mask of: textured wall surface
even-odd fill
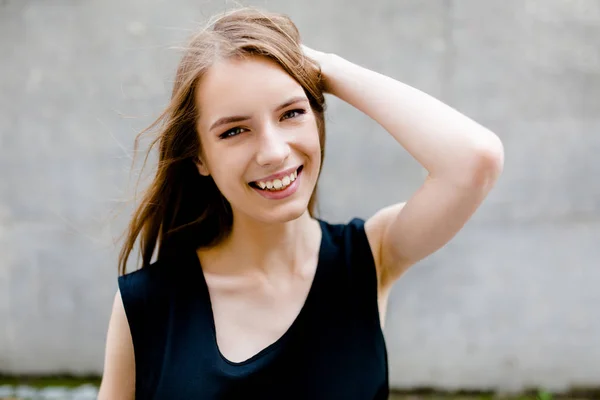
[[[408,272],[393,290],[386,327],[393,387],[429,386],[438,388],[517,389],[534,385],[560,389],[570,386],[600,386],[600,116],[600,2],[592,0],[417,1],[273,0],[247,3],[290,13],[310,46],[337,53],[360,64],[392,76],[436,96],[495,131],[505,143],[506,161],[504,174],[484,206],[449,245]],[[155,117],[167,100],[178,53],[172,49],[213,12],[232,6],[221,1],[161,0],[92,0],[84,2],[65,0],[0,0],[0,373],[101,373],[106,329],[116,282],[116,241],[131,209],[121,203],[128,194],[128,174],[135,134]],[[329,101],[327,156],[321,182],[321,217],[338,223],[354,216],[367,217],[381,207],[408,198],[425,177],[423,169],[373,121],[333,97]]]

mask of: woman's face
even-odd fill
[[[223,195],[231,204],[235,217],[241,213],[251,218],[269,223],[289,221],[298,217],[305,212],[317,181],[321,161],[319,136],[316,121],[303,88],[275,62],[263,57],[250,57],[243,59],[222,60],[212,66],[203,76],[196,92],[196,103],[199,114],[197,128],[202,146],[198,168],[202,175],[211,175]]]

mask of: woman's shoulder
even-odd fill
[[[365,229],[365,220],[358,217],[353,217],[344,222],[340,222],[334,223],[319,219],[322,227],[322,242],[324,248],[329,248],[333,249],[340,255],[344,255],[347,262],[362,262],[373,263],[373,254],[369,238]]]
[[[323,232],[322,244],[323,260],[331,261],[332,265],[337,266],[336,271],[345,273],[341,275],[337,275],[338,279],[343,276],[347,278],[351,285],[356,288],[363,288],[365,296],[370,298],[377,293],[377,271],[374,254],[365,228],[366,221],[358,217],[349,218],[346,222],[333,223],[320,220]]]
[[[336,243],[353,242],[362,240],[365,235],[365,220],[358,217],[354,217],[344,222],[331,222],[321,219],[317,219],[321,224],[323,235],[327,235],[332,240]]]
[[[131,271],[119,276],[118,279],[119,283],[135,284],[138,285],[144,284],[148,284],[155,280],[160,280],[165,274],[165,268],[163,260],[157,260],[144,267],[141,267],[133,271]]]
[[[125,274],[118,277],[118,286],[125,305],[135,307],[135,304],[145,304],[158,301],[163,298],[170,292],[173,286],[173,265],[161,259],[159,259],[146,266]]]

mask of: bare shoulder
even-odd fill
[[[120,291],[115,294],[107,335],[105,355],[104,370],[98,398],[99,400],[116,399],[133,399],[135,396],[135,363],[133,343],[131,334]]]
[[[365,226],[365,230],[370,246],[372,250],[377,271],[380,288],[384,288],[395,280],[396,277],[392,277],[386,276],[386,270],[382,261],[385,257],[382,257],[383,242],[388,228],[406,204],[407,203],[403,202],[402,203],[398,203],[382,208],[366,221]]]

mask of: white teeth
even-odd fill
[[[256,181],[256,185],[262,189],[277,190],[282,190],[288,186],[297,179],[297,170],[287,176],[285,176],[281,179],[276,179],[272,181]]]

